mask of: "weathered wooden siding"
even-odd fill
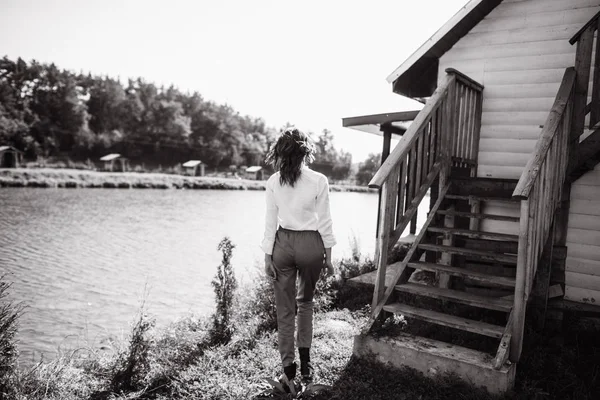
[[[578,302],[587,302],[600,304],[600,164],[594,170],[585,174],[573,184],[571,192],[571,202],[569,218],[567,241],[567,254],[565,280],[565,298]]]
[[[575,47],[567,42],[600,8],[600,0],[505,0],[441,58],[438,77],[442,80],[445,68],[455,68],[485,85],[484,93],[478,176],[486,177],[518,179],[534,147],[558,90],[565,68],[575,65]]]

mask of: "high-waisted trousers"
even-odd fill
[[[277,276],[274,286],[277,313],[278,333],[278,346],[284,367],[291,365],[294,361],[295,348],[294,343],[295,319],[297,305],[297,348],[311,348],[313,333],[313,297],[316,284],[324,265],[324,247],[322,239],[318,231],[296,231],[279,228],[276,234],[273,252],[273,261]]]

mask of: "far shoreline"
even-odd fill
[[[52,168],[1,168],[0,173],[0,188],[72,188],[139,189],[188,189],[221,190],[265,190],[265,181],[220,177],[196,177],[183,175],[156,173],[122,172],[105,172],[89,170]],[[378,191],[364,186],[331,184],[329,189],[333,192],[346,192],[374,193]]]

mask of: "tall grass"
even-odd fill
[[[5,280],[5,274],[0,277],[0,398],[7,397],[13,394],[13,390],[18,356],[18,351],[15,338],[18,328],[18,319],[23,310],[22,305],[16,304],[8,299],[9,290],[12,285]]]
[[[143,307],[132,326],[129,337],[123,342],[115,341],[105,350],[90,348],[77,349],[54,360],[40,363],[27,370],[16,369],[16,348],[14,337],[19,312],[13,303],[7,303],[0,316],[1,323],[12,328],[2,331],[2,351],[9,355],[7,365],[1,400],[82,399],[258,399],[265,390],[265,377],[275,377],[281,372],[276,340],[276,322],[272,282],[259,272],[255,286],[237,288],[232,302],[216,299],[215,308],[227,304],[231,339],[218,345],[213,340],[215,318],[190,316],[158,329]],[[371,260],[359,261],[354,257],[336,262],[336,274],[320,282],[316,296],[318,305],[315,320],[312,360],[315,366],[316,382],[332,386],[312,399],[358,399],[451,400],[566,399],[589,400],[597,398],[600,369],[600,347],[593,337],[574,336],[568,341],[559,341],[553,336],[543,337],[530,335],[520,364],[515,392],[496,398],[447,374],[432,380],[413,370],[407,369],[398,370],[371,359],[352,359],[353,338],[367,320],[371,289],[353,288],[348,282],[349,278],[374,268]],[[8,284],[0,284],[0,299],[4,300]],[[231,258],[225,252],[224,256],[231,265]],[[361,301],[361,289],[365,296]]]

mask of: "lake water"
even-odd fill
[[[155,317],[160,327],[191,313],[198,315],[213,312],[213,290],[210,283],[221,260],[217,245],[224,236],[229,236],[236,246],[232,260],[239,280],[250,284],[263,258],[259,245],[262,238],[264,218],[264,191],[167,190],[37,189],[0,189],[0,274],[8,273],[7,279],[12,282],[11,299],[22,302],[28,307],[20,320],[19,341],[22,362],[28,364],[42,356],[52,358],[61,349],[67,350],[86,345],[99,346],[108,336],[125,337],[144,297],[147,311]],[[373,254],[378,195],[370,193],[347,193],[335,192],[330,195],[333,222],[338,244],[334,249],[334,258],[351,255],[350,238],[357,237],[363,254]]]

